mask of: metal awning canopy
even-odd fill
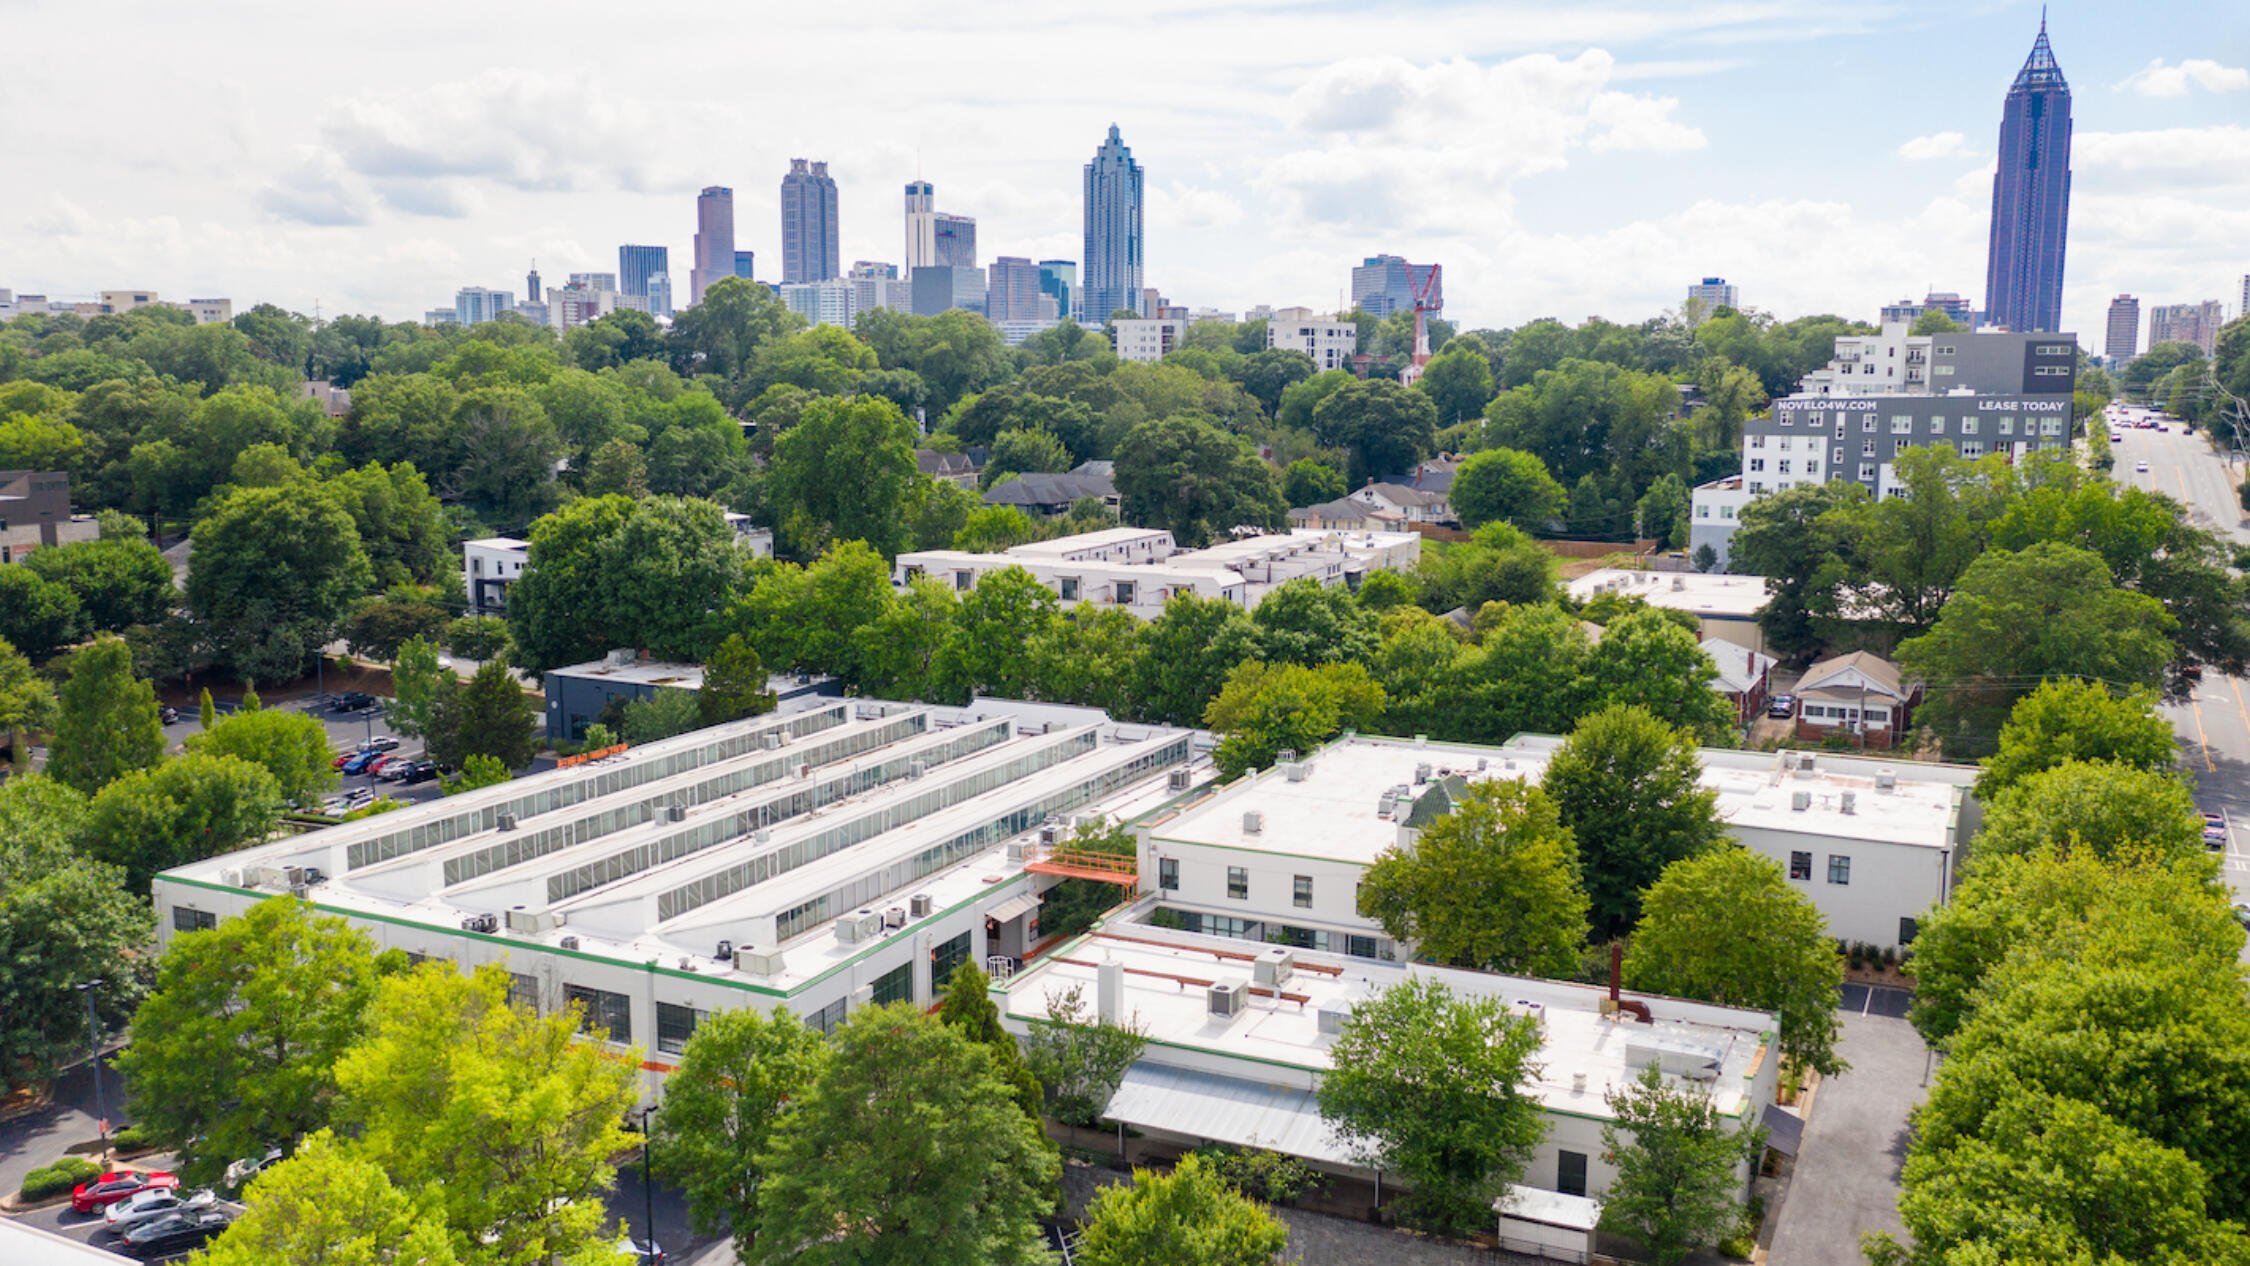
[[[1762,1113],[1761,1124],[1766,1132],[1766,1146],[1782,1155],[1793,1158],[1798,1155],[1804,1124],[1803,1119],[1779,1104],[1767,1104]]]
[[[1106,1118],[1128,1125],[1200,1140],[1268,1150],[1335,1165],[1357,1166],[1348,1146],[1333,1135],[1310,1090],[1272,1085],[1142,1062],[1128,1070],[1104,1112]]]
[[[1042,903],[1038,897],[1028,893],[1021,893],[1000,903],[987,912],[987,917],[1002,924],[1038,909]]]

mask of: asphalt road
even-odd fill
[[[2250,680],[2207,674],[2186,700],[2164,707],[2182,740],[2183,764],[2195,778],[2198,807],[2227,813],[2231,836],[2223,869],[2239,899],[2250,900]],[[2203,436],[2172,424],[2168,432],[2127,428],[2123,440],[2110,446],[2117,460],[2113,475],[2121,483],[2163,493],[2187,505],[2196,523],[2242,544],[2250,544],[2250,522],[2234,493],[2243,473],[2243,465],[2215,452]],[[2148,471],[2136,469],[2145,461]]]

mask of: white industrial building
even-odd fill
[[[702,1015],[727,1007],[789,1008],[826,1030],[856,1006],[898,1000],[928,1006],[960,963],[990,963],[1004,972],[1035,942],[1039,894],[1069,870],[1041,871],[1050,824],[1093,813],[1123,819],[1186,787],[1195,738],[1188,731],[1113,723],[1096,710],[981,700],[958,710],[864,700],[815,700],[812,707],[704,729],[608,757],[196,862],[158,875],[153,885],[160,943],[291,891],[366,931],[379,946],[472,967],[495,962],[514,974],[518,998],[548,1011],[579,1003],[615,1045],[638,1044],[652,1073],[667,1073]]]
[[[1121,607],[1142,618],[1155,619],[1173,595],[1189,592],[1252,609],[1273,589],[1294,579],[1312,578],[1325,587],[1344,585],[1355,590],[1368,571],[1412,569],[1420,558],[1421,537],[1412,533],[1307,529],[1243,536],[1198,550],[1180,551],[1168,529],[1115,528],[1018,546],[996,554],[948,550],[905,552],[894,561],[894,584],[902,587],[923,576],[966,592],[986,574],[1012,567],[1021,568],[1068,604],[1082,602]]]
[[[1501,777],[1539,781],[1561,739],[1526,734],[1498,747],[1350,736],[1137,821],[1143,886],[1157,895],[1169,921],[1205,933],[1345,954],[1356,960],[1395,960],[1411,956],[1357,909],[1357,888],[1367,866],[1443,811],[1468,783]],[[1814,902],[1836,938],[1893,947],[1912,941],[1921,917],[1948,899],[1963,845],[1979,818],[1970,790],[1978,771],[1973,767],[1799,752],[1768,753],[1702,748],[1702,785],[1717,793],[1717,812],[1732,839],[1782,866],[1791,886]]]
[[[1722,640],[1760,654],[1765,651],[1763,631],[1756,617],[1770,599],[1765,577],[1751,575],[1663,572],[1624,568],[1602,568],[1567,582],[1571,600],[1582,605],[1607,592],[1638,599],[1651,607],[1681,611],[1697,618],[1701,638]]]
[[[1496,1224],[1511,1248],[1583,1262],[1601,1196],[1615,1177],[1601,1131],[1614,1118],[1604,1098],[1653,1063],[1677,1081],[1710,1092],[1720,1112],[1747,1128],[1758,1124],[1774,1096],[1778,1064],[1772,1014],[1567,983],[1260,946],[1114,917],[996,985],[1004,1025],[1020,1035],[1048,1022],[1054,998],[1074,986],[1105,1020],[1139,1025],[1149,1042],[1108,1102],[1105,1117],[1155,1143],[1182,1151],[1207,1141],[1281,1151],[1332,1174],[1382,1183],[1319,1114],[1315,1091],[1331,1065],[1331,1049],[1356,1005],[1408,979],[1435,979],[1458,996],[1495,999],[1540,1023],[1542,1042],[1526,1092],[1543,1106],[1547,1129]]]

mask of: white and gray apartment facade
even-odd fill
[[[1916,445],[1943,445],[1971,458],[2004,453],[2012,462],[2032,452],[2067,448],[2071,442],[2077,346],[2075,334],[1989,332],[1911,335],[1904,323],[1888,323],[1875,335],[1838,337],[1834,360],[1803,378],[1797,392],[1773,401],[1767,412],[1744,423],[1741,473],[1698,486],[1692,498],[1690,549],[1710,545],[1724,566],[1742,508],[1760,496],[1804,483],[1856,481],[1877,497],[1893,495],[1898,488],[1893,465],[1898,454]]]
[[[1413,956],[1358,910],[1358,888],[1367,868],[1393,847],[1410,847],[1418,830],[1476,781],[1519,778],[1538,783],[1561,739],[1522,734],[1499,747],[1355,736],[1166,805],[1132,824],[1139,842],[1142,884],[1164,912],[1160,921],[1192,931],[1386,962]],[[1964,842],[1982,819],[1969,790],[1976,768],[1807,752],[1772,753],[1703,748],[1701,782],[1718,797],[1718,814],[1732,840],[1781,865],[1790,885],[1819,908],[1833,937],[1888,947],[1910,943],[1927,911],[1949,900]]]
[[[639,1046],[652,1093],[703,1016],[727,1008],[789,1009],[826,1030],[859,1006],[903,1000],[927,1007],[964,962],[1010,971],[1036,940],[1039,897],[1057,878],[1034,869],[1046,827],[1088,814],[1127,818],[1174,793],[1195,755],[1191,732],[1114,723],[1097,711],[978,700],[961,709],[824,698],[801,710],[704,729],[612,756],[193,863],[158,875],[153,885],[161,943],[236,915],[261,901],[291,893],[363,930],[380,946],[470,969],[494,963],[511,973],[516,999],[546,1012],[577,1005],[616,1049]]]

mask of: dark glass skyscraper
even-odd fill
[[[781,205],[783,252],[783,285],[835,279],[841,275],[836,182],[828,174],[826,162],[791,159],[791,169],[781,185]]]
[[[1098,325],[1119,309],[1141,311],[1143,285],[1143,174],[1114,124],[1093,159],[1084,167],[1084,202],[1083,301],[1084,320]]]
[[[2030,54],[2007,94],[1999,137],[1989,245],[1986,319],[2020,332],[2059,330],[2070,190],[2071,93],[2050,48],[2044,18]]]
[[[651,315],[669,317],[668,248],[663,246],[627,244],[619,247],[619,290],[626,296],[650,300]],[[650,285],[653,278],[664,278],[661,309]]]

